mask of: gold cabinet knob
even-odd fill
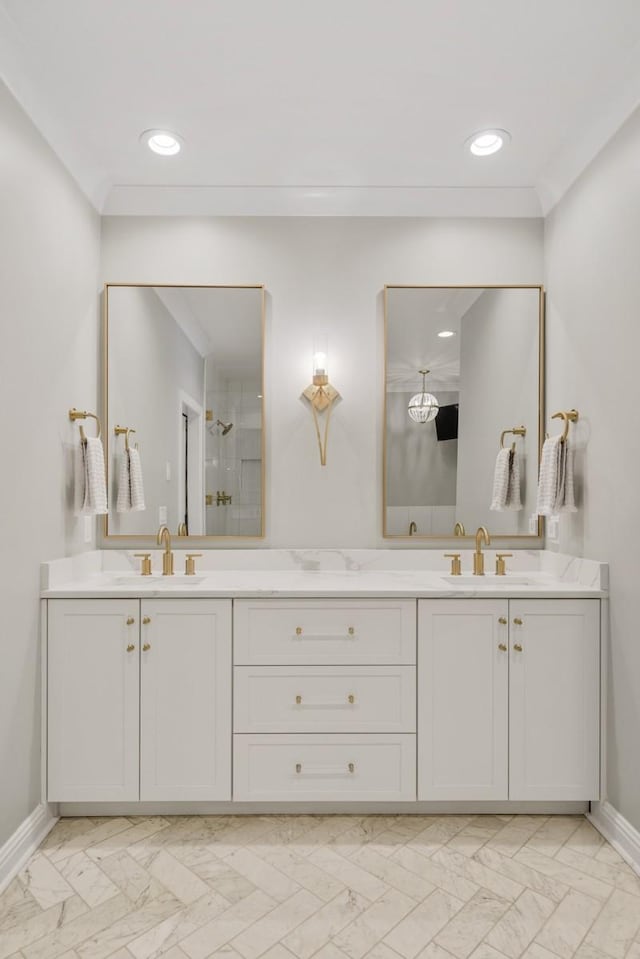
[[[520,618],[517,617],[513,619],[513,623],[516,625],[521,626],[523,625],[523,620]]]
[[[136,622],[135,621],[134,617],[129,616],[126,621],[126,624],[128,625],[132,625]]]
[[[302,634],[303,630],[302,631],[302,627],[298,626],[295,631],[298,636]]]
[[[128,644],[126,648],[127,652],[131,652],[135,650],[135,645],[133,644]]]
[[[300,695],[296,695],[295,699],[295,703],[299,706],[302,702],[302,696]]]
[[[499,643],[498,645],[498,649],[503,652],[507,651],[508,648],[506,644],[502,643]]]
[[[507,625],[508,621],[506,617],[501,617],[498,619],[498,623],[501,625]]]
[[[353,626],[349,626],[351,627],[348,627],[348,634],[351,635],[351,636],[355,634],[355,629]]]
[[[147,625],[151,623],[151,619],[149,616],[145,616],[142,621],[143,625]]]
[[[514,643],[513,649],[518,652],[522,652],[524,650],[523,649],[522,645],[518,643]]]
[[[348,765],[348,769],[349,773],[354,773],[355,769],[355,765],[353,762],[349,762]]]
[[[348,703],[353,705],[355,702],[355,695],[353,694],[349,694],[347,698],[348,702]]]
[[[151,647],[152,646],[148,643],[144,643],[142,648],[145,652],[149,650]]]
[[[302,769],[302,764],[300,763],[296,763],[295,766],[295,770],[297,774],[301,773]]]

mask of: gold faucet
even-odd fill
[[[161,525],[158,531],[157,538],[157,544],[160,545],[164,544],[165,549],[163,556],[163,576],[174,575],[174,557],[171,548],[171,535],[167,525]]]
[[[409,536],[413,536],[417,531],[417,526],[415,522],[416,521],[412,521],[409,526]]]
[[[216,506],[224,505],[228,505],[232,503],[232,494],[226,494],[225,490],[219,491],[219,489],[216,493]]]
[[[454,529],[454,536],[465,536],[466,534],[464,525],[460,522],[456,522]]]
[[[473,559],[473,571],[474,575],[484,576],[484,554],[482,553],[481,540],[483,539],[486,546],[490,545],[490,536],[486,526],[480,526],[477,531],[475,539],[476,541],[476,548]]]

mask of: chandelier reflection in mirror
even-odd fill
[[[422,377],[422,391],[411,398],[408,405],[408,414],[415,422],[422,423],[426,423],[432,421],[437,416],[439,409],[439,404],[436,398],[433,394],[426,392],[425,379],[430,370],[418,370]]]

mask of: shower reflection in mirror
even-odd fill
[[[105,404],[109,423],[135,422],[136,438],[144,465],[146,512],[109,512],[106,536],[152,536],[163,522],[172,533],[183,536],[254,537],[263,536],[263,356],[264,290],[261,286],[241,287],[106,285],[106,325]],[[113,443],[108,453],[110,502],[116,503],[122,444]]]

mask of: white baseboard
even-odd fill
[[[640,833],[607,801],[592,803],[591,811],[586,816],[592,824],[605,838],[630,866],[640,875]]]
[[[0,849],[0,894],[4,890],[21,869],[55,824],[57,819],[48,804],[41,803],[24,821]]]

